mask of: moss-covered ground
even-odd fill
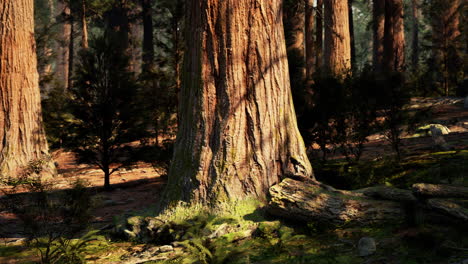
[[[189,205],[181,204],[157,217],[180,229],[169,231],[174,233],[174,246],[182,249],[164,254],[164,259],[147,263],[339,263],[347,264],[362,263],[457,263],[468,258],[468,227],[461,225],[438,225],[421,220],[417,224],[400,226],[393,225],[379,226],[336,226],[315,222],[305,223],[285,222],[269,216],[264,209],[265,204],[249,199],[221,205],[216,208],[208,209],[200,205]],[[355,188],[378,184],[385,184],[403,188],[407,188],[416,182],[449,183],[468,186],[468,150],[439,152],[408,157],[400,162],[383,159],[350,166],[341,161],[336,161],[313,165],[318,178],[331,182],[341,182],[340,188]],[[165,245],[156,241],[144,244],[137,239],[132,240],[115,237],[109,228],[96,234],[80,251],[86,263],[125,263],[134,252],[144,252],[148,247]],[[40,259],[37,249],[24,241],[15,243],[0,243],[0,263],[37,263]],[[365,257],[358,256],[357,245],[361,237],[373,237],[377,243],[377,250],[375,254]],[[134,217],[145,216],[155,216],[153,211],[149,210],[143,212],[133,212]],[[115,216],[115,225],[128,221],[128,215]]]

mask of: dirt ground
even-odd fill
[[[113,191],[106,192],[98,189],[96,191],[100,198],[101,204],[94,212],[94,223],[102,226],[110,224],[114,216],[129,214],[133,211],[145,210],[155,205],[159,195],[167,179],[165,170],[161,168],[154,168],[151,163],[139,162],[128,168],[121,168],[111,176],[111,183],[114,187]],[[468,109],[464,109],[461,100],[455,101],[431,100],[417,97],[413,102],[412,108],[424,107],[424,104],[434,104],[431,123],[437,123],[445,125],[452,131],[444,137],[447,142],[453,149],[468,149]],[[78,178],[88,183],[90,187],[103,186],[103,173],[97,167],[84,164],[78,164],[73,153],[62,150],[57,150],[52,153],[58,169],[58,175],[54,180],[55,187],[59,189],[65,189],[70,187],[70,183]],[[24,238],[16,216],[6,211],[2,211],[0,215],[0,242],[12,242]],[[366,144],[363,159],[370,159],[391,154],[390,144],[381,135],[372,135]],[[403,140],[403,151],[406,155],[431,151],[432,140],[430,136],[415,138],[408,138]],[[319,150],[313,147],[312,151],[318,154]],[[0,196],[2,192],[4,187],[0,186]]]

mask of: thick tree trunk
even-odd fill
[[[315,38],[316,44],[316,69],[319,70],[322,68],[323,64],[323,14],[324,16],[323,9],[323,0],[317,0],[316,15],[316,40]]]
[[[142,72],[148,72],[152,70],[154,66],[154,49],[153,34],[152,1],[150,0],[142,0],[141,3],[142,7],[143,27],[143,43]]]
[[[67,4],[60,1],[58,1],[57,15],[60,16],[61,23],[59,28],[60,30],[59,35],[59,39],[57,45],[57,60],[56,73],[57,79],[64,87],[66,89],[68,88],[69,72],[69,53],[71,30],[71,25],[69,19],[71,14],[70,9]]]
[[[382,72],[383,68],[384,41],[384,36],[385,14],[385,0],[373,0],[373,59],[373,65],[375,72]]]
[[[37,61],[36,57],[34,31],[33,0],[6,0],[1,2],[0,7],[0,113],[0,177],[19,177],[22,168],[32,161],[44,160],[43,176],[51,176],[54,172],[53,162],[44,158],[48,155],[48,147],[42,125],[40,94],[38,83]]]
[[[385,11],[384,44],[384,70],[387,72],[403,72],[405,65],[405,38],[404,34],[403,7],[403,0],[385,0]]]
[[[311,166],[307,158],[303,141],[297,127],[291,95],[282,21],[281,0],[228,0],[224,1],[212,0],[195,0],[187,2],[186,10],[187,32],[183,82],[180,97],[180,124],[167,187],[163,195],[163,207],[176,200],[211,203],[250,196],[265,199],[269,187],[279,182],[282,175],[297,174],[309,177],[313,175]]]
[[[337,76],[341,76],[349,71],[351,67],[351,53],[350,40],[349,23],[348,6],[347,1],[339,0],[330,0],[325,2],[325,30],[324,65],[329,74]]]
[[[356,65],[356,58],[355,39],[354,30],[353,11],[352,7],[353,5],[353,1],[355,0],[348,0],[348,5],[349,25],[350,39],[351,59],[351,67],[354,69]]]
[[[316,53],[315,46],[316,46],[315,42],[314,33],[315,33],[314,28],[315,21],[314,12],[314,0],[305,0],[305,33],[306,39],[305,43],[306,71],[306,79],[311,82],[316,69]]]
[[[412,48],[411,61],[412,67],[413,72],[417,72],[419,68],[419,12],[420,14],[419,7],[419,0],[412,0],[412,45],[411,43]]]

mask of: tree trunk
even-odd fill
[[[448,96],[451,88],[456,85],[458,79],[457,75],[461,75],[461,70],[463,67],[463,61],[461,53],[462,45],[460,41],[460,14],[459,10],[460,6],[460,0],[436,0],[431,3],[431,9],[433,37],[432,36],[433,48],[433,54],[435,69],[443,76],[438,76],[443,79],[442,84],[446,96]]]
[[[87,49],[88,47],[88,31],[86,17],[87,8],[86,5],[86,0],[82,0],[81,18],[82,32],[82,47],[83,49]]]
[[[323,11],[323,0],[317,0],[316,15],[316,40],[315,38],[316,44],[316,69],[319,70],[322,68],[323,64]]]
[[[373,0],[373,59],[373,66],[375,72],[382,72],[383,70],[384,44],[384,37],[385,15],[385,0]]]
[[[353,5],[353,1],[355,0],[348,0],[348,5],[349,25],[350,39],[351,59],[351,68],[354,69],[356,65],[356,58],[355,39],[354,30],[353,11],[352,7]]]
[[[329,74],[336,76],[341,76],[351,69],[351,54],[349,24],[348,6],[347,1],[339,0],[330,0],[325,2],[325,38],[324,65]]]
[[[142,0],[141,3],[142,7],[143,27],[143,54],[142,61],[143,59],[142,72],[149,72],[153,69],[154,65],[154,52],[153,31],[152,4],[152,0]]]
[[[412,52],[411,59],[412,67],[413,72],[417,72],[419,68],[419,0],[412,0]]]
[[[6,0],[0,4],[0,57],[0,166],[0,177],[18,177],[22,168],[32,161],[43,160],[43,176],[51,176],[55,171],[52,161],[45,159],[48,154],[48,147],[42,124],[40,93],[38,82],[37,61],[36,57],[34,31],[33,0]]]
[[[215,0],[196,0],[187,2],[186,11],[186,44],[187,49],[184,58],[184,74],[182,88],[180,95],[180,124],[168,181],[162,200],[163,207],[169,205],[171,201],[181,200],[206,203],[214,203],[251,196],[265,200],[269,187],[279,182],[282,176],[290,174],[303,175],[309,177],[313,175],[311,166],[306,156],[304,143],[298,130],[291,95],[282,20],[281,0],[248,0],[244,1],[232,0],[221,1]]]
[[[304,35],[304,4],[303,0],[294,0],[290,1],[284,1],[284,12],[283,16],[287,53],[289,70],[290,74],[291,88],[294,96],[302,96],[301,91],[304,85],[305,72]]]
[[[316,66],[316,56],[315,45],[316,47],[314,36],[314,8],[313,3],[314,5],[314,0],[305,0],[305,32],[306,40],[305,44],[306,60],[306,80],[311,81],[315,72]]]
[[[403,9],[403,0],[385,0],[385,10],[384,43],[384,70],[387,72],[403,72],[405,65],[405,39],[404,32]]]
[[[73,81],[74,61],[74,36],[75,32],[74,23],[74,14],[70,14],[72,15],[69,17],[70,23],[70,31],[68,53],[68,73],[67,88],[70,89],[73,87]]]
[[[61,23],[59,29],[60,27],[59,39],[57,45],[57,58],[56,75],[58,80],[64,87],[66,89],[68,88],[69,72],[69,53],[71,30],[71,25],[69,19],[71,14],[70,9],[68,5],[60,1],[58,1],[57,15],[60,16]]]

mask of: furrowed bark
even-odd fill
[[[309,177],[313,175],[311,166],[306,156],[304,144],[297,127],[295,114],[292,102],[282,20],[281,0],[249,0],[243,1],[233,0],[221,1],[213,0],[201,1],[188,1],[186,8],[186,40],[187,46],[180,97],[180,124],[167,186],[162,199],[162,208],[177,200],[207,203],[221,202],[230,199],[239,199],[250,196],[265,200],[269,187],[279,182],[282,175],[297,174]]]
[[[0,6],[0,177],[19,177],[22,170],[29,162],[41,160],[43,164],[43,176],[51,176],[56,172],[52,161],[46,158],[48,154],[48,147],[42,124],[42,120],[38,72],[35,46],[34,31],[33,0],[4,0]]]

